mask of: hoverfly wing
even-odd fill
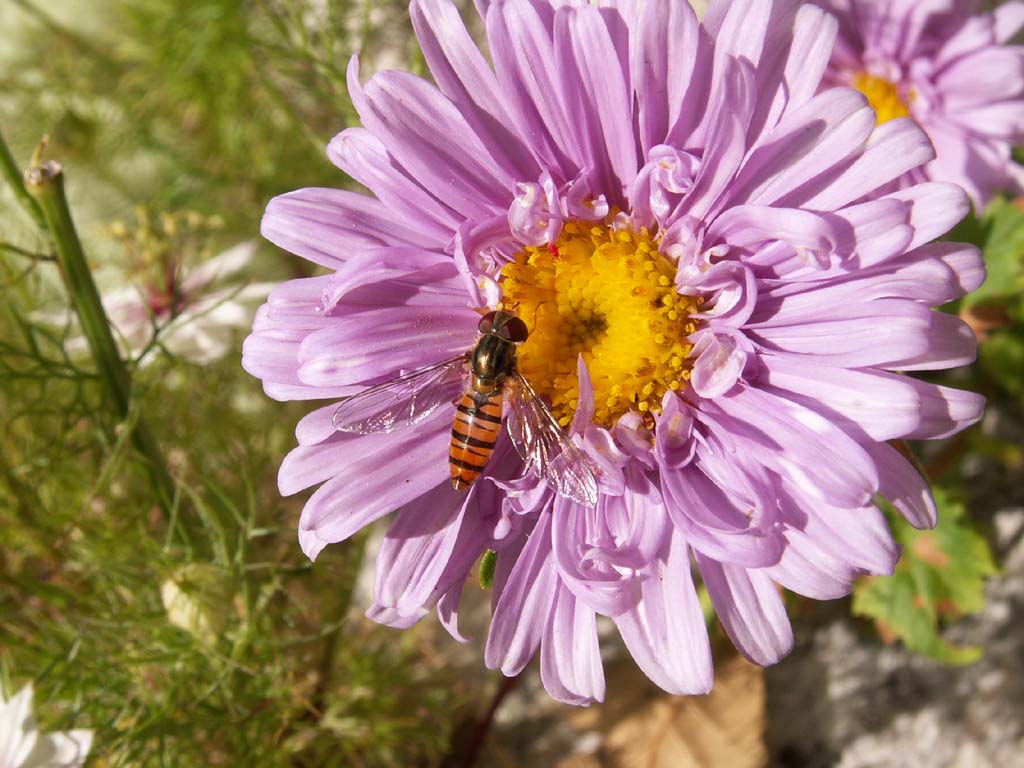
[[[585,506],[596,507],[598,496],[598,486],[590,461],[568,436],[544,402],[524,377],[518,373],[511,377],[507,388],[509,408],[506,425],[512,443],[531,471],[546,480],[558,494]]]
[[[441,405],[454,399],[462,389],[466,354],[409,373],[363,391],[344,400],[334,413],[332,423],[337,431],[361,434],[384,433],[420,422]]]

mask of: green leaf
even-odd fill
[[[981,242],[988,275],[984,284],[962,300],[964,308],[996,301],[1006,302],[1020,297],[1024,290],[1024,212],[1015,202],[997,198],[986,210],[980,221],[980,226],[974,234],[981,234],[982,238],[973,238],[975,242]]]
[[[1008,392],[1019,398],[1024,398],[1024,378],[1019,374],[1024,368],[1024,323],[993,334],[979,346],[979,363],[983,370]]]
[[[482,589],[490,589],[493,585],[494,578],[497,561],[497,552],[488,548],[484,553],[480,563],[479,574],[479,581]]]
[[[941,638],[940,629],[944,619],[980,612],[984,606],[983,590],[986,577],[993,575],[997,570],[985,539],[975,531],[965,519],[964,507],[940,489],[935,489],[935,498],[940,511],[938,527],[929,531],[918,531],[907,524],[891,508],[886,507],[894,537],[905,549],[893,576],[868,577],[859,581],[853,589],[853,613],[874,620],[883,637],[899,638],[909,649],[947,664],[962,665],[977,661],[982,653],[980,648],[954,646]]]

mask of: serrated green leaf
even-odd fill
[[[982,218],[977,232],[982,238],[982,249],[988,273],[985,283],[975,291],[964,298],[962,306],[966,308],[998,300],[1006,301],[1019,297],[1024,290],[1024,212],[1015,202],[997,198],[988,208]]]
[[[874,577],[861,581],[854,593],[853,610],[855,614],[874,618],[882,633],[895,635],[911,650],[947,664],[960,665],[972,663],[981,657],[981,649],[974,647],[957,647],[946,642],[937,632],[933,616],[918,604],[918,594],[911,580],[893,577]]]
[[[894,536],[904,547],[903,556],[894,575],[864,578],[855,585],[852,607],[854,614],[873,619],[882,634],[899,638],[909,649],[948,664],[960,665],[975,662],[981,655],[981,648],[954,646],[945,641],[939,633],[944,619],[980,612],[984,606],[983,588],[986,578],[997,571],[986,541],[964,520],[964,507],[939,488],[934,494],[940,512],[938,526],[932,531],[918,531],[907,524],[889,507],[887,511]]]

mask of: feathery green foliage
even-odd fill
[[[362,537],[326,551],[314,569],[294,542],[300,500],[281,499],[274,480],[279,459],[291,448],[299,409],[265,401],[257,383],[240,370],[236,355],[202,368],[164,354],[135,371],[130,413],[122,420],[105,407],[101,382],[90,360],[67,351],[77,324],[55,325],[39,316],[68,306],[47,235],[6,188],[0,191],[0,428],[4,436],[0,465],[0,680],[9,691],[31,678],[37,683],[39,715],[45,728],[89,727],[97,733],[90,764],[118,766],[217,765],[399,766],[432,762],[448,748],[447,714],[467,696],[460,685],[421,657],[417,633],[397,633],[368,623],[350,602],[364,542]],[[125,264],[123,223],[142,204],[153,217],[185,208],[224,223],[197,233],[196,252],[212,253],[257,233],[263,206],[271,195],[305,184],[344,184],[323,157],[324,142],[349,121],[343,69],[362,36],[379,35],[348,2],[312,3],[271,0],[98,0],[62,7],[20,0],[2,19],[17,24],[19,47],[0,50],[0,125],[14,144],[13,162],[25,168],[29,151],[45,132],[51,137],[45,156],[60,159],[66,168],[78,228],[95,273],[104,286],[131,280],[140,264]],[[144,462],[127,438],[141,415],[149,422],[176,480],[171,518],[160,515]],[[267,247],[260,269],[271,280],[284,274]]]

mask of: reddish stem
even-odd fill
[[[451,765],[457,765],[461,768],[473,768],[476,764],[491,728],[496,712],[503,701],[515,687],[519,680],[518,676],[503,678],[493,696],[487,711],[484,715],[475,725],[461,757],[461,762],[455,762],[459,759],[456,755],[452,755]]]

